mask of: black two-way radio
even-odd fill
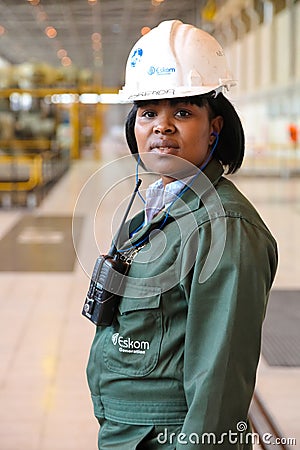
[[[116,309],[120,299],[120,293],[125,282],[126,276],[130,267],[130,263],[121,259],[117,248],[119,239],[124,225],[134,200],[142,181],[139,179],[136,184],[135,188],[128,205],[112,246],[107,255],[100,255],[97,259],[93,271],[87,295],[83,307],[82,314],[98,326],[109,326],[112,324]]]

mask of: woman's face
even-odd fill
[[[200,107],[197,105],[186,102],[182,102],[174,104],[168,100],[161,100],[154,102],[149,101],[146,105],[138,106],[135,125],[135,135],[139,152],[142,160],[148,169],[160,174],[165,184],[179,178],[186,176],[185,172],[188,165],[192,168],[192,165],[199,167],[205,162],[216,137],[212,133],[221,131],[223,121],[221,115],[210,120],[209,115],[209,111],[207,106]],[[180,167],[185,167],[181,174]],[[184,164],[184,161],[192,164]]]

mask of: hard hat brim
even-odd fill
[[[124,87],[123,89],[119,91],[118,97],[119,103],[132,103],[136,101],[156,100],[187,97],[199,95],[203,95],[211,93],[217,96],[221,92],[223,93],[229,90],[229,88],[236,85],[236,80],[225,80],[217,86],[210,86],[184,87],[165,88],[159,89],[140,90],[139,92],[134,92]]]

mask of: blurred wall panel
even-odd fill
[[[247,57],[247,91],[252,93],[255,89],[255,76],[257,60],[256,54],[255,41],[255,33],[253,32],[249,32],[245,37],[245,46]]]
[[[261,25],[257,32],[258,32],[260,39],[260,49],[261,47],[260,54],[259,69],[260,75],[260,84],[262,88],[269,88],[272,80],[271,67],[271,24],[265,24]]]
[[[286,9],[274,16],[274,30],[273,37],[275,44],[275,83],[281,86],[285,86],[289,82],[290,74],[290,59],[291,55],[290,34],[290,13],[288,9]]]
[[[295,54],[291,55],[293,56],[291,57],[296,59],[295,64],[295,69],[296,81],[297,79],[299,83],[300,81],[300,24],[300,3],[298,2],[295,6],[296,25],[297,24],[299,25],[295,27],[295,36],[296,34],[295,43]]]
[[[228,60],[229,66],[232,72],[233,78],[237,81],[237,85],[234,89],[234,94],[236,95],[240,93],[241,89],[241,82],[242,78],[241,73],[241,42],[239,41],[234,41],[230,47],[225,49],[225,53]]]

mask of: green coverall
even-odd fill
[[[204,172],[171,208],[170,215],[161,231],[151,234],[149,243],[139,250],[132,263],[115,322],[111,327],[98,327],[91,349],[87,372],[96,417],[102,425],[99,436],[100,450],[167,449],[185,450],[206,449],[252,449],[247,413],[254,388],[261,343],[261,330],[269,294],[277,266],[277,249],[275,240],[252,205],[229,180],[223,177],[223,168],[219,162],[211,160]],[[123,243],[124,250],[146,238],[149,230],[162,225],[166,212],[162,212],[135,234],[131,240]],[[130,228],[134,231],[143,221],[143,212],[132,218]]]

